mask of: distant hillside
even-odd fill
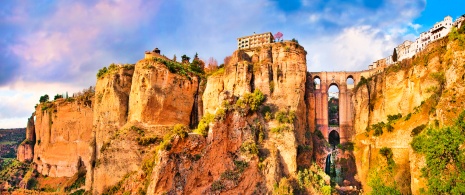
[[[26,128],[17,128],[13,129],[0,129],[0,157],[3,158],[16,158],[16,154],[18,145],[25,139],[25,136]]]

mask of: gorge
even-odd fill
[[[464,107],[465,87],[465,34],[463,29],[436,41],[413,57],[391,65],[358,72],[307,72],[306,50],[296,41],[286,41],[266,44],[260,47],[234,50],[229,63],[206,75],[195,62],[180,63],[166,58],[157,50],[146,52],[145,57],[133,65],[112,65],[99,71],[96,85],[77,96],[39,103],[27,124],[26,139],[19,147],[17,159],[30,164],[39,174],[29,173],[23,177],[22,188],[35,189],[27,185],[30,180],[37,180],[39,187],[45,178],[66,178],[58,192],[67,193],[120,194],[294,194],[369,193],[383,188],[404,194],[421,194],[428,186],[427,178],[423,177],[421,169],[427,165],[426,157],[413,149],[410,143],[417,136],[422,136],[429,129],[454,125]],[[328,124],[328,88],[333,85],[339,87],[339,125],[335,127]],[[330,146],[329,137],[334,130],[341,143]],[[354,79],[354,84],[347,84],[347,78]],[[319,85],[313,81],[320,78]]]

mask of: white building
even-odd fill
[[[413,42],[408,40],[399,45],[395,48],[397,53],[397,61],[402,61],[402,60],[411,58],[417,53],[421,51],[429,44],[448,35],[451,30],[453,26],[459,28],[465,20],[465,14],[460,17],[454,22],[451,16],[446,16],[443,21],[437,22],[432,28],[427,31],[421,33],[419,37]],[[385,65],[390,65],[395,63],[395,62],[391,55],[386,58],[383,58]],[[381,65],[379,60],[368,66],[369,69],[374,69]]]
[[[274,42],[274,38],[271,32],[266,32],[268,33],[256,34],[254,33],[253,35],[237,38],[238,42],[238,49],[247,49],[262,46],[265,44],[273,43]]]
[[[452,20],[453,20],[451,16],[446,16],[443,21],[438,22],[430,29],[420,34],[420,37],[416,39],[416,46],[415,53],[420,51],[424,49],[427,45],[445,36],[449,33],[451,29],[453,24]]]

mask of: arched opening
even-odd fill
[[[330,145],[333,146],[334,149],[339,143],[340,145],[340,138],[339,134],[336,130],[332,130],[329,135],[328,140]]]
[[[339,127],[339,90],[337,85],[335,84],[331,84],[328,90],[328,126],[331,127]]]
[[[314,89],[320,89],[321,79],[317,76],[315,76],[313,81],[314,85]]]
[[[346,80],[347,88],[347,89],[351,89],[355,87],[354,86],[355,81],[352,75],[349,75]]]

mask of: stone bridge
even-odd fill
[[[315,109],[315,119],[316,129],[320,130],[326,139],[328,140],[330,133],[334,131],[337,132],[341,143],[349,141],[355,133],[353,125],[354,123],[354,107],[352,99],[354,86],[359,82],[363,75],[366,79],[376,71],[371,70],[366,71],[350,72],[310,72],[308,78],[312,78],[310,82],[313,84],[314,88],[313,92]],[[329,98],[328,89],[334,85],[339,89],[339,127],[329,126],[328,105],[328,96]],[[353,83],[349,84],[347,82],[350,78],[353,79]],[[313,81],[317,79],[321,80],[319,84]]]

